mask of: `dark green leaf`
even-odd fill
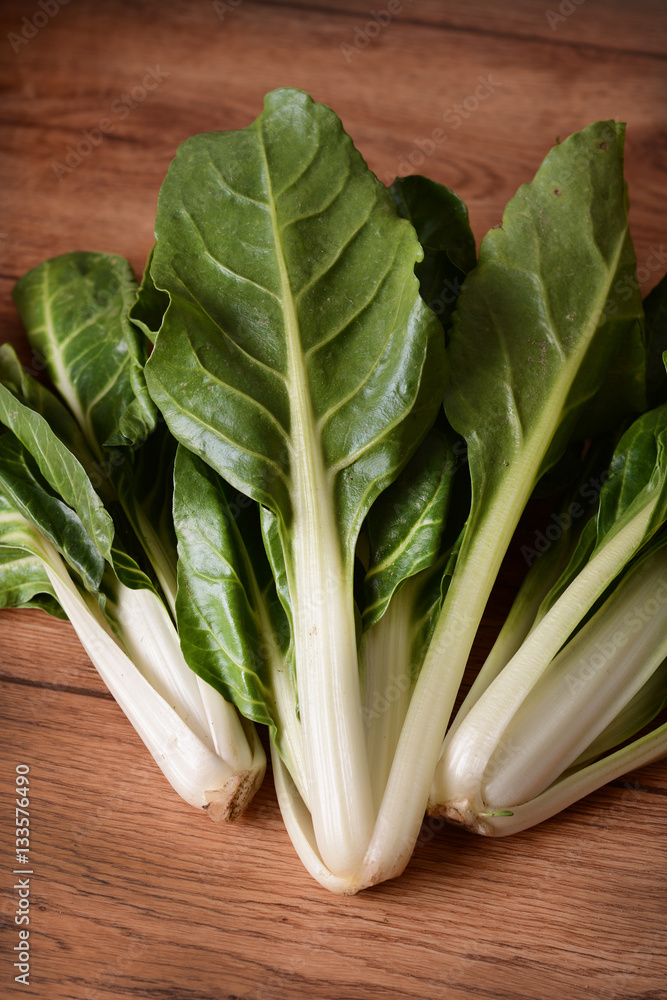
[[[464,202],[451,190],[436,182],[417,174],[403,178],[397,178],[390,189],[400,215],[412,222],[424,251],[424,259],[415,268],[420,284],[420,291],[424,300],[440,318],[443,327],[447,330],[465,275],[474,268],[476,261],[476,245],[469,223],[468,212]]]
[[[49,376],[71,409],[92,451],[101,459],[103,447],[140,443],[154,426],[155,412],[144,383],[143,366],[146,355],[145,342],[130,321],[128,313],[136,294],[136,283],[129,264],[123,258],[100,253],[70,253],[47,261],[27,273],[15,286],[14,297],[31,344],[44,359]]]
[[[0,384],[0,422],[8,428],[31,456],[39,471],[51,488],[76,513],[77,518],[104,559],[109,559],[114,530],[112,520],[94,489],[86,472],[78,460],[58,437],[42,415],[19,401],[4,385]]]
[[[333,113],[297,91],[270,93],[259,121],[243,131],[196,136],[182,146],[161,191],[156,228],[157,241],[152,272],[155,283],[172,299],[146,371],[149,385],[175,436],[212,465],[233,484],[279,514],[283,532],[291,522],[300,466],[311,461],[314,440],[319,453],[316,462],[328,477],[344,553],[351,565],[358,528],[373,499],[399,472],[435,417],[444,379],[441,331],[419,299],[413,270],[420,253],[412,227],[397,218],[389,194],[367,168]]]
[[[12,508],[29,521],[45,536],[79,574],[87,588],[92,591],[97,590],[104,568],[104,559],[98,546],[92,540],[78,514],[56,495],[42,475],[34,459],[13,434],[5,433],[0,436],[0,485]],[[4,544],[13,544],[11,539]]]
[[[364,629],[371,627],[383,614],[393,594],[406,580],[431,565],[439,555],[456,461],[453,448],[454,435],[435,425],[396,481],[382,493],[371,509],[366,523],[370,549],[370,561],[365,583]]]
[[[635,277],[635,260],[627,222],[625,186],[623,180],[623,126],[603,121],[572,136],[550,152],[532,183],[522,187],[506,208],[501,228],[493,230],[483,239],[478,268],[468,277],[455,314],[450,347],[451,380],[446,395],[446,412],[454,428],[467,438],[476,516],[488,510],[496,498],[513,496],[520,482],[524,497],[542,473],[559,460],[581,413],[603,383],[625,338],[631,336],[642,308],[637,290],[608,313],[604,311],[617,282]]]
[[[274,644],[264,590],[271,576],[262,545],[257,506],[253,501],[237,504],[234,490],[196,456],[179,446],[175,468],[174,521],[178,539],[178,592],[176,606],[183,653],[191,668],[215,687],[228,701],[232,701],[247,718],[275,728],[277,722],[266,648]]]

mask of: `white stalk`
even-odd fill
[[[380,806],[408,708],[413,686],[411,675],[412,667],[413,623],[411,615],[413,605],[411,581],[408,581],[393,597],[381,619],[363,635],[359,653],[363,684],[363,712],[367,738],[368,757],[376,812]]]
[[[323,862],[319,852],[313,826],[311,813],[301,797],[287,768],[272,743],[271,754],[274,782],[281,813],[287,832],[301,862],[312,877],[327,890],[340,895],[351,895],[364,886],[355,887],[349,878],[341,878],[332,873]]]
[[[544,598],[558,578],[563,568],[560,560],[549,559],[554,550],[550,550],[547,554],[540,557],[540,562],[546,564],[546,573],[544,565],[535,564],[534,570],[528,574],[517,595],[496,639],[482,667],[476,676],[447,733],[446,740],[451,739],[472,706],[476,703],[505,666],[518,650],[533,626],[541,604]],[[536,574],[538,583],[534,582]]]
[[[306,787],[317,844],[325,865],[342,878],[352,875],[359,866],[372,831],[374,818],[361,710],[351,573],[343,564],[331,479],[325,468],[319,431],[314,418],[296,308],[283,251],[281,227],[277,216],[268,164],[264,161],[268,198],[280,277],[288,360],[287,384],[290,392],[290,464],[292,479],[293,522],[288,526],[292,558],[287,559],[294,630],[297,685],[306,764]]]
[[[661,759],[667,755],[667,722],[654,731],[598,761],[562,778],[532,800],[514,807],[503,815],[492,815],[490,811],[485,814],[471,813],[467,815],[458,814],[453,817],[476,833],[491,836],[505,836],[520,832],[548,819],[597,789],[623,775]]]
[[[648,725],[662,710],[667,704],[667,657],[654,672],[649,679],[612,721],[585,749],[570,766],[569,770],[574,771],[582,768],[625,743]]]
[[[654,673],[667,655],[667,550],[663,549],[639,566],[595,615],[554,659],[545,674],[528,696],[505,732],[500,760],[493,755],[485,771],[483,797],[490,808],[525,802],[541,793],[561,775],[617,716]]]
[[[258,788],[266,768],[266,755],[255,728],[244,724],[234,705],[228,702],[206,681],[190,669],[182,656],[179,637],[174,626],[177,585],[176,569],[140,505],[136,511],[140,540],[158,578],[171,613],[170,617],[160,599],[146,589],[131,590],[118,583],[114,588],[119,639],[132,660],[151,683],[172,705],[205,743],[238,774],[240,783]],[[251,798],[245,795],[233,811],[233,818],[237,817]],[[255,774],[251,783],[247,777]]]
[[[197,677],[184,661],[177,633],[171,619],[160,598],[148,589],[131,589],[114,581],[113,596],[108,598],[105,612],[120,643],[127,654],[153,688],[169,703],[193,732],[214,751],[214,741]],[[225,735],[221,738],[218,724],[218,738],[225,751],[221,754],[232,767],[246,768],[250,766],[251,757],[246,738],[235,709],[211,688],[212,697],[208,700],[209,712],[218,723],[222,722]],[[210,686],[202,684],[203,691]]]
[[[134,727],[172,787],[191,805],[207,810],[216,819],[233,818],[252,797],[264,773],[258,760],[251,771],[239,772],[216,754],[186,723],[169,703],[151,684],[124,652],[110,634],[99,609],[96,614],[82,597],[69,575],[59,554],[46,539],[40,538],[39,545],[47,572],[58,600],[68,616],[82,644],[109,690]]]
[[[620,530],[588,563],[552,608],[529,635],[517,653],[469,712],[450,741],[446,742],[443,755],[436,770],[431,799],[435,810],[460,808],[464,814],[472,808],[484,811],[482,793],[483,775],[491,757],[500,745],[514,715],[570,634],[641,544],[655,504],[654,500]]]
[[[494,504],[492,515],[482,524],[467,530],[451,583],[413,693],[369,847],[358,877],[371,884],[399,875],[409,860],[424,816],[434,771],[447,726],[478,626],[505,552],[507,539],[527,501],[530,490],[522,479],[515,493],[507,490],[501,501]]]
[[[306,787],[317,843],[324,862],[332,872],[342,877],[353,874],[361,861],[371,833],[374,819],[362,719],[352,588],[343,570],[337,529],[326,490],[297,482],[297,494],[301,499],[294,518],[292,599],[297,687],[306,766]]]

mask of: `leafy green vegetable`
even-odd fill
[[[623,179],[623,126],[603,121],[572,136],[550,151],[532,183],[522,187],[506,208],[501,227],[488,233],[481,246],[478,265],[467,279],[457,305],[449,345],[450,378],[445,396],[445,410],[452,427],[467,440],[473,503],[449,588],[409,707],[378,822],[386,851],[398,853],[401,845],[416,838],[421,818],[420,797],[427,795],[447,722],[484,607],[515,526],[540,476],[557,462],[589,401],[604,387],[605,379],[624,338],[631,336],[642,313],[638,292],[607,314],[604,309],[618,280],[634,277],[635,259],[628,227],[626,194]],[[396,804],[409,798],[416,806],[398,816]]]
[[[269,93],[258,119],[244,130],[197,135],[181,146],[160,192],[153,247],[139,288],[126,261],[103,254],[72,254],[43,263],[22,279],[14,294],[30,338],[66,405],[24,373],[10,349],[0,351],[0,604],[62,605],[111,688],[160,763],[173,728],[177,746],[165,769],[186,799],[228,815],[240,809],[261,779],[265,759],[253,724],[268,725],[279,804],[296,849],[313,877],[335,892],[349,893],[400,873],[410,856],[430,793],[432,808],[484,832],[505,832],[535,823],[603,780],[665,751],[665,726],[638,737],[667,699],[667,642],[659,594],[667,590],[667,407],[656,407],[664,397],[664,282],[646,300],[646,324],[637,285],[623,174],[624,126],[600,121],[556,146],[476,252],[465,205],[454,193],[422,176],[399,179],[388,191],[370,172],[333,112],[296,90]],[[443,743],[453,703],[496,574],[528,500],[564,488],[557,539],[533,565],[501,634]],[[592,474],[604,469],[617,442],[598,508],[575,503]]]
[[[52,594],[69,617],[102,676],[174,787],[191,803],[208,809],[217,818],[234,818],[251,797],[264,772],[264,753],[251,726],[244,728],[233,707],[193,674],[184,660],[171,616],[158,594],[160,588],[151,577],[154,570],[172,607],[176,596],[176,552],[171,516],[171,483],[175,445],[162,423],[147,442],[143,439],[156,418],[138,367],[141,350],[126,315],[129,297],[126,263],[100,254],[76,254],[45,263],[23,279],[18,297],[31,341],[48,347],[47,370],[67,390],[69,407],[84,422],[81,427],[55,395],[22,371],[10,347],[0,349],[0,420],[8,430],[0,435],[0,484],[8,530],[1,538],[0,584],[7,581],[5,604],[32,600],[38,582],[47,608]],[[67,334],[72,319],[89,318],[74,334]],[[36,319],[49,313],[48,340]],[[145,571],[133,555],[142,555],[139,539],[149,559]],[[150,423],[137,419],[141,412],[150,416]],[[55,275],[58,289],[49,292]],[[106,292],[100,314],[101,289]]]
[[[143,377],[143,366],[146,356],[144,343],[130,321],[128,313],[136,295],[136,283],[129,264],[122,257],[84,252],[66,254],[47,261],[27,273],[15,286],[14,298],[31,343],[43,358],[52,381],[73,413],[91,449],[98,459],[103,457],[102,447],[141,442],[155,425],[155,409],[148,396]]]
[[[39,558],[33,556],[18,548],[13,548],[0,544],[0,608],[31,607],[41,608],[56,617],[65,618],[66,616],[57,602],[49,579]],[[14,517],[10,503],[0,493],[0,543],[7,521]]]
[[[600,753],[616,727],[616,736],[626,740],[645,725],[660,707],[638,699],[644,687],[655,696],[664,685],[664,678],[652,679],[667,659],[667,534],[667,405],[639,417],[622,438],[610,464],[610,475],[602,490],[596,522],[597,538],[586,562],[577,554],[549,595],[537,623],[519,650],[448,735],[435,789],[439,810],[487,833],[513,832],[546,818],[544,792],[548,787],[552,813],[572,801],[570,790],[582,788],[567,771],[572,764],[591,759],[590,746]],[[611,771],[615,776],[624,759],[632,767],[637,746],[631,744],[611,759]],[[610,779],[602,765],[594,767],[586,791]],[[664,753],[667,745],[664,738],[653,741],[653,754]],[[563,798],[559,798],[554,785],[564,774]],[[596,612],[580,627],[591,607]]]
[[[152,274],[155,286],[171,298],[146,371],[147,383],[173,434],[240,490],[272,511],[286,573],[310,810],[322,859],[337,876],[353,878],[363,858],[374,825],[360,701],[352,588],[355,548],[360,527],[374,499],[403,468],[435,418],[445,377],[441,327],[420,300],[414,268],[422,253],[411,225],[397,217],[390,195],[367,168],[333,113],[297,91],[277,91],[267,97],[263,115],[244,131],[196,136],[181,147],[160,193]]]

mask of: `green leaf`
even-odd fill
[[[192,669],[216,688],[228,701],[232,701],[247,718],[273,728],[274,736],[279,724],[275,707],[270,673],[271,657],[270,647],[278,648],[273,631],[266,591],[274,589],[271,574],[263,548],[257,505],[245,497],[243,507],[236,502],[234,490],[196,456],[179,446],[175,466],[174,519],[178,541],[178,590],[176,606],[183,653]]]
[[[657,503],[646,530],[646,538],[651,537],[663,524],[667,515],[667,404],[645,413],[635,421],[622,437],[610,463],[609,476],[601,492],[597,528],[596,551],[620,530],[625,523],[651,502]]]
[[[43,357],[49,377],[68,404],[93,452],[100,459],[103,447],[140,443],[154,426],[155,412],[144,383],[145,342],[131,322],[128,314],[136,293],[136,282],[128,262],[120,257],[99,253],[76,252],[48,260],[21,277],[14,290],[14,298],[31,344]]]
[[[153,246],[149,255],[141,282],[136,294],[136,298],[130,309],[129,316],[131,321],[140,329],[150,342],[154,342],[161,326],[169,303],[169,296],[155,287],[151,272],[154,250]]]
[[[171,465],[162,461],[164,446],[158,447],[157,438],[132,452],[118,452],[102,462],[96,461],[74,418],[55,396],[22,369],[11,346],[3,345],[0,349],[0,418],[19,439],[41,473],[36,478],[30,461],[32,511],[37,509],[36,489],[45,489],[49,495],[45,502],[54,513],[60,509],[50,491],[75,511],[91,542],[96,544],[103,559],[111,562],[119,580],[132,589],[142,588],[155,589],[133,555],[140,560],[143,556],[118,500],[112,481],[124,488],[128,512],[133,514],[153,544],[151,555],[161,554],[175,580],[176,555],[171,520],[171,488],[174,442],[162,426],[162,436],[171,452]],[[52,521],[50,538],[58,548],[57,521]],[[62,524],[71,536],[72,522],[66,517]],[[97,567],[88,580],[91,587],[97,576]],[[80,570],[76,555],[71,565]],[[11,471],[0,469],[0,478]],[[20,488],[13,478],[13,491]],[[127,487],[134,483],[135,494]]]
[[[351,559],[359,525],[374,496],[396,475],[434,418],[443,381],[441,340],[433,317],[418,300],[412,269],[421,254],[411,227],[396,219],[389,195],[364,164],[332,112],[297,91],[270,93],[258,122],[243,131],[196,136],[183,144],[162,188],[156,226],[157,240],[152,271],[155,284],[169,293],[171,303],[147,370],[149,384],[175,435],[239,488],[277,512],[284,526],[292,521],[296,469],[315,446],[330,478],[346,556]]]
[[[431,565],[439,555],[456,463],[454,434],[436,425],[396,481],[382,493],[371,509],[366,523],[370,549],[370,561],[365,580],[366,603],[363,612],[363,625],[366,630],[382,617],[392,596],[405,581]]]
[[[0,608],[38,607],[59,618],[66,618],[56,599],[50,580],[44,569],[43,561],[35,555],[21,547],[13,547],[8,543],[11,533],[20,531],[25,523],[6,496],[0,491]]]
[[[54,432],[44,417],[19,401],[4,385],[0,384],[0,422],[8,428],[31,456],[36,466],[46,482],[77,515],[83,527],[105,560],[110,558],[110,550],[114,532],[113,522],[94,489],[86,472],[81,464]]]
[[[287,573],[294,631],[299,710],[311,774],[307,780],[314,823],[324,862],[340,876],[357,870],[373,825],[360,704],[352,583],[355,547],[360,527],[374,499],[398,475],[424,437],[440,408],[444,378],[444,346],[441,325],[421,300],[413,268],[423,255],[412,226],[398,217],[389,192],[368,169],[333,113],[298,91],[282,90],[267,95],[263,114],[245,130],[196,136],[181,147],[160,193],[152,274],[155,286],[169,294],[170,303],[146,369],[147,383],[173,434],[237,488],[275,513]]]
[[[400,215],[412,223],[424,251],[424,260],[415,266],[422,297],[440,319],[443,326],[447,331],[464,278],[474,268],[476,261],[476,248],[474,236],[470,228],[468,212],[464,202],[451,190],[438,183],[420,175],[412,175],[404,178],[397,178],[390,189]]]
[[[487,234],[481,247],[479,265],[467,280],[455,317],[449,355],[453,374],[446,396],[446,411],[455,429],[467,438],[475,504],[487,508],[517,474],[519,456],[530,457],[532,482],[559,459],[582,411],[602,385],[623,341],[632,335],[642,308],[637,290],[610,313],[604,312],[617,281],[635,278],[635,258],[628,227],[625,188],[622,174],[623,126],[602,121],[568,138],[550,152],[532,183],[523,186],[504,212],[502,227]],[[532,460],[538,446],[539,464]]]
[[[70,412],[56,396],[23,368],[11,344],[2,344],[0,348],[0,382],[23,404],[42,416],[58,437],[85,467],[92,462],[91,454],[82,432]]]
[[[98,546],[91,538],[77,513],[53,492],[30,454],[12,433],[3,433],[0,437],[0,487],[14,509],[40,531],[64,557],[72,568],[79,573],[87,589],[95,592],[101,579],[104,567],[104,558]],[[0,535],[3,544],[17,545],[12,535],[8,541]]]
[[[177,442],[170,434],[165,424],[161,422],[143,445],[116,455],[111,472],[111,476],[126,517],[152,565],[172,611],[176,594],[176,575],[177,553],[172,511],[174,463]]]

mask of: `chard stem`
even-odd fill
[[[667,756],[667,722],[653,731],[609,755],[560,779],[536,797],[505,812],[511,815],[484,816],[483,822],[471,824],[475,832],[492,836],[505,836],[520,832],[548,819],[604,785],[628,773]]]
[[[298,699],[306,761],[307,794],[317,843],[324,863],[334,874],[345,877],[357,870],[373,830],[374,815],[362,717],[351,572],[344,564],[333,496],[333,485],[325,468],[320,436],[313,412],[308,373],[302,347],[299,321],[284,251],[283,236],[261,131],[260,140],[284,314],[290,405],[290,461],[293,480],[293,522],[282,531],[292,601]]]
[[[510,496],[505,503],[496,505],[493,516],[479,527],[469,525],[436,627],[410,702],[370,845],[363,864],[364,876],[372,883],[396,876],[403,870],[412,852],[426,808],[435,765],[476,632],[506,549],[508,518],[518,519]]]
[[[451,741],[447,742],[444,753],[436,770],[432,798],[436,807],[451,801],[481,803],[484,772],[489,761],[499,745],[515,713],[577,625],[642,543],[656,501],[653,501],[620,530],[589,562],[551,609],[530,634],[512,659],[464,719]]]

